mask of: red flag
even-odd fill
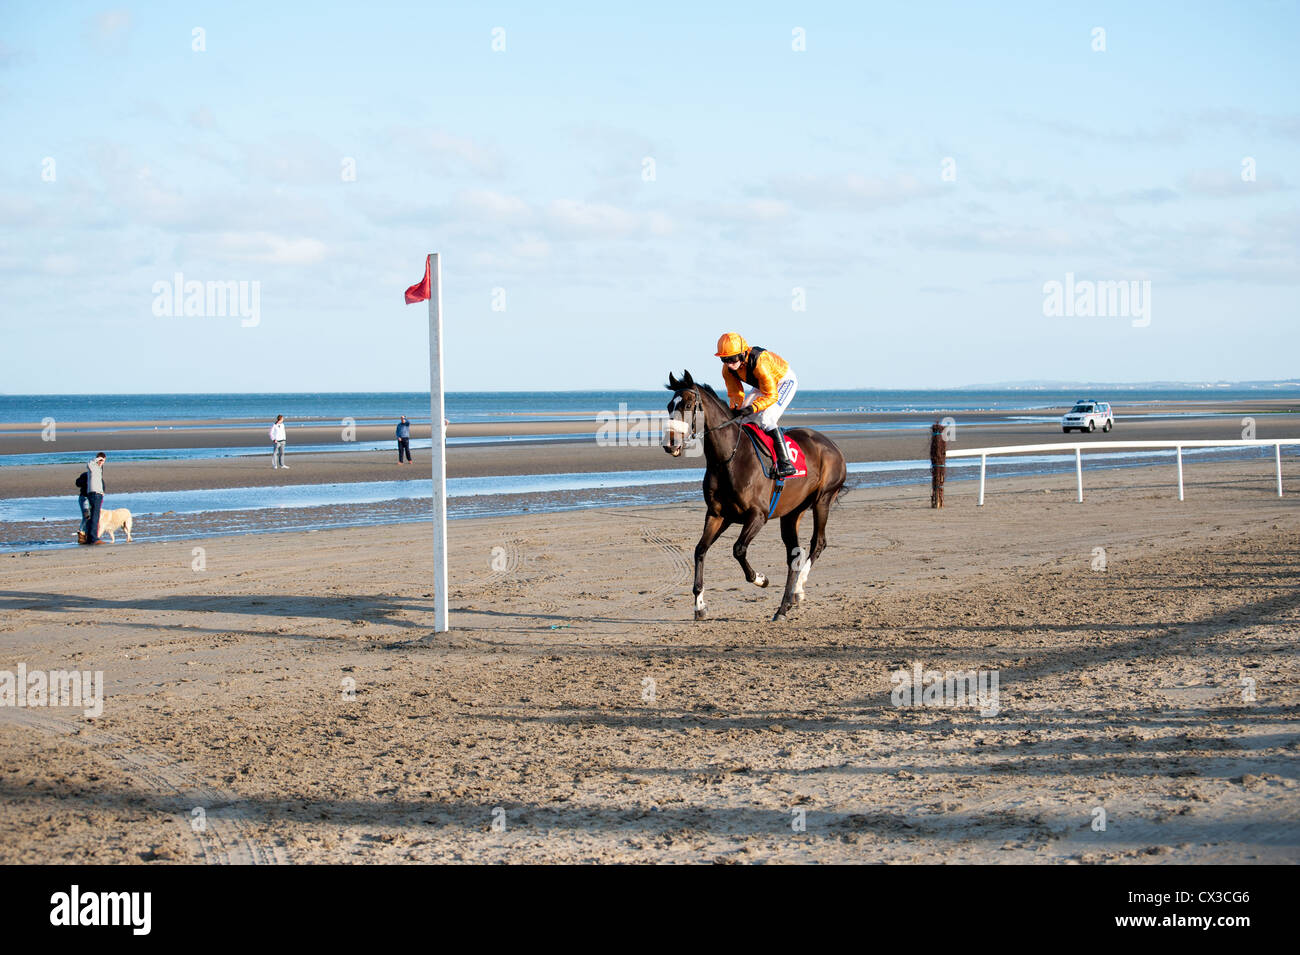
[[[430,299],[431,293],[430,259],[426,256],[426,268],[422,281],[410,286],[405,292],[405,303],[410,304]]]

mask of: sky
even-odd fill
[[[66,393],[421,390],[428,387],[428,307],[402,301],[431,251],[442,257],[445,385],[448,390],[656,389],[673,369],[716,380],[715,340],[729,330],[788,359],[804,388],[940,388],[1003,381],[1189,381],[1299,378],[1300,7],[1297,3],[707,4],[496,4],[6,3],[0,13],[0,393]],[[1049,308],[1051,284],[1123,283],[1137,293],[1123,315]],[[246,310],[228,315],[206,298],[208,282],[244,290]],[[203,290],[189,311],[166,292],[178,276]]]

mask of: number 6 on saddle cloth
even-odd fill
[[[773,441],[768,434],[755,424],[747,422],[743,425],[744,433],[749,436],[765,476],[770,479],[776,478],[768,511],[768,519],[775,511],[786,480],[807,476],[807,471],[803,452],[796,441],[782,433],[791,464],[795,470],[793,474],[785,478],[777,478]]]
[[[749,437],[758,456],[766,477],[772,478],[776,472],[773,465],[774,449],[772,440],[768,434],[755,424],[747,422],[742,426]],[[808,475],[803,451],[795,440],[782,432],[791,463],[796,472],[783,480],[789,480]]]

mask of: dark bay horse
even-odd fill
[[[670,421],[666,427],[665,451],[679,457],[694,442],[702,442],[707,465],[702,489],[706,505],[705,528],[695,550],[695,619],[704,618],[703,567],[706,551],[732,523],[743,525],[732,551],[749,582],[767,588],[769,579],[753,570],[746,557],[748,545],[766,523],[776,480],[767,477],[738,419],[748,416],[746,411],[735,412],[706,384],[695,382],[688,370],[680,381],[670,373],[667,388],[674,393],[668,405]],[[845,483],[847,474],[844,458],[835,444],[819,432],[797,427],[786,432],[803,449],[807,476],[788,479],[773,516],[780,518],[782,538],[787,551],[787,578],[783,598],[773,620],[781,620],[804,595],[803,588],[812,567],[826,546],[826,526],[831,504]],[[798,526],[801,515],[811,506],[815,518],[809,552],[799,547]]]

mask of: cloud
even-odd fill
[[[489,190],[472,190],[460,194],[452,204],[462,214],[479,217],[485,217],[495,222],[524,223],[532,221],[533,213],[527,202],[517,197]]]
[[[548,203],[543,214],[544,226],[569,236],[581,238],[627,236],[638,234],[667,235],[672,231],[672,224],[668,216],[660,212],[640,213],[605,203],[593,203],[569,199],[556,199]]]
[[[542,260],[550,257],[551,247],[550,243],[540,239],[525,239],[513,245],[510,250],[512,255],[518,258],[538,260]]]
[[[571,137],[590,151],[594,148],[618,157],[631,168],[639,170],[641,158],[655,155],[655,149],[652,141],[643,135],[624,129],[600,123],[588,122],[583,125],[569,130]]]
[[[991,177],[976,179],[977,184],[981,191],[985,192],[1010,195],[1019,195],[1046,188],[1043,181],[1034,179],[1020,180],[1014,180],[1001,176],[991,176]]]
[[[699,206],[697,217],[700,221],[724,225],[749,224],[764,224],[788,221],[793,217],[794,211],[789,201],[781,199],[754,198],[735,202],[704,203]]]
[[[1279,286],[1300,284],[1300,268],[1295,259],[1266,262],[1243,260],[1234,263],[1206,262],[1195,263],[1194,267],[1174,272],[1172,277],[1182,285],[1191,285],[1220,282],[1252,286],[1262,285]]]
[[[37,202],[23,195],[9,193],[0,195],[0,225],[11,226],[35,226],[39,224],[42,217],[42,207]]]
[[[1188,121],[1203,126],[1233,128],[1250,136],[1269,136],[1291,140],[1300,140],[1300,114],[1287,114],[1269,115],[1250,110],[1230,107],[1203,110],[1188,117]]]
[[[550,261],[552,248],[551,244],[539,238],[525,238],[502,249],[495,246],[473,253],[469,259],[470,265],[476,268],[504,274],[517,274],[520,270],[529,271],[531,267]]]
[[[655,163],[656,180],[661,173],[667,179],[673,179],[680,175],[674,164],[675,156],[674,151],[637,132],[595,122],[589,122],[568,130],[569,136],[578,146],[585,166],[596,180],[598,189],[617,193],[643,186],[644,160],[651,159]]]
[[[990,226],[967,228],[912,229],[908,233],[909,240],[921,248],[945,249],[958,251],[1027,254],[1051,254],[1063,251],[1077,250],[1085,244],[1079,236],[1066,229],[1051,227],[1012,227]]]
[[[223,163],[217,155],[204,156],[231,174],[232,182],[223,184],[222,175],[199,184],[193,177],[193,165],[174,160],[166,168],[141,158],[129,147],[113,142],[97,142],[88,148],[89,166],[96,175],[87,182],[84,196],[79,197],[77,214],[92,222],[105,221],[111,224],[153,227],[173,233],[260,231],[270,221],[279,229],[320,232],[334,217],[329,205],[316,196],[302,195],[288,187],[250,188],[240,177],[249,163],[271,162],[278,153],[268,147],[243,161]],[[291,161],[284,172],[297,169],[304,179],[288,180],[294,184],[311,186],[337,181],[326,173],[325,159],[319,159],[319,167],[300,167]],[[237,193],[239,201],[230,200]]]
[[[1111,127],[1097,127],[1054,118],[1018,115],[1011,117],[1013,121],[1050,130],[1067,138],[1066,148],[1099,144],[1132,146],[1137,145],[1155,145],[1166,146],[1182,144],[1186,140],[1185,123],[1164,123],[1158,126],[1122,129]]]
[[[927,185],[909,174],[890,177],[867,177],[855,174],[839,175],[803,176],[773,180],[770,190],[796,206],[805,206],[834,211],[870,211],[938,195],[942,190],[939,180]]]
[[[327,247],[319,240],[302,237],[292,238],[266,232],[251,232],[247,233],[223,233],[215,237],[213,252],[219,256],[234,260],[259,262],[284,265],[307,265],[317,263],[326,257]]]
[[[1224,198],[1250,197],[1261,192],[1287,191],[1287,188],[1281,179],[1273,176],[1259,176],[1256,181],[1243,181],[1239,172],[1231,172],[1220,169],[1202,169],[1192,171],[1185,177],[1184,188],[1190,194],[1207,197]]]
[[[22,58],[16,49],[5,44],[3,40],[0,40],[0,70],[4,70],[9,69],[19,64]]]
[[[132,20],[129,10],[123,9],[103,12],[92,18],[89,31],[92,44],[101,51],[115,53],[122,53],[126,51]]]
[[[196,128],[207,130],[214,129],[216,125],[215,117],[211,110],[205,105],[200,105],[197,109],[192,112],[189,117],[189,123]]]
[[[41,258],[40,269],[44,274],[63,276],[74,275],[84,268],[84,263],[79,261],[76,256],[65,254],[50,254]]]
[[[1112,197],[1108,201],[1112,203],[1161,204],[1179,199],[1179,194],[1176,190],[1166,187],[1152,187],[1129,190]]]
[[[1184,144],[1188,138],[1188,133],[1209,134],[1225,129],[1230,129],[1245,136],[1300,140],[1300,114],[1282,114],[1270,115],[1240,108],[1221,108],[1179,113],[1158,124],[1142,127],[1119,128],[1087,125],[1062,119],[1017,115],[1010,117],[1016,122],[1048,129],[1070,138],[1074,145],[1106,144],[1111,145],[1146,145],[1167,146]]]
[[[454,134],[442,129],[402,126],[389,129],[389,138],[395,146],[414,153],[422,167],[444,174],[469,172],[487,178],[499,178],[502,174],[505,164],[496,149],[482,144],[469,137]]]
[[[1180,190],[1167,186],[1140,187],[1106,195],[1093,196],[1079,201],[1084,207],[1096,204],[1117,205],[1161,205],[1192,197],[1217,198],[1250,198],[1257,194],[1289,190],[1279,177],[1265,176],[1250,182],[1243,181],[1239,173],[1220,169],[1203,169],[1190,171],[1183,179]]]
[[[459,193],[442,209],[415,209],[396,201],[382,202],[371,216],[382,223],[440,221],[449,226],[459,226],[481,231],[484,224],[511,227],[528,231],[538,241],[544,242],[565,239],[660,237],[672,234],[675,226],[670,215],[658,210],[646,212],[613,204],[569,198],[557,198],[535,203],[513,195],[491,190],[467,190]]]

